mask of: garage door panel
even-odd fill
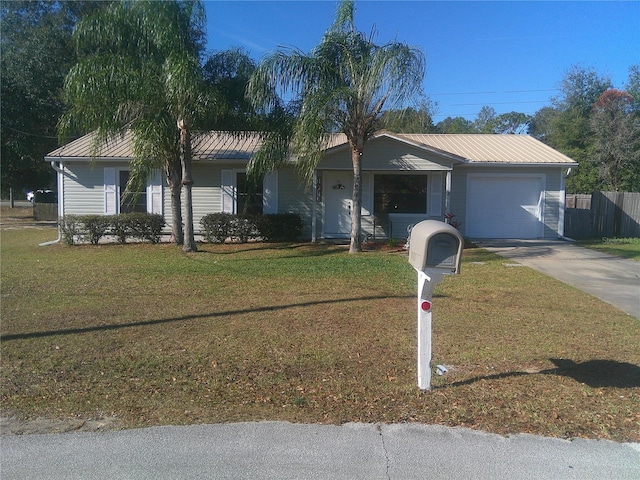
[[[543,197],[543,179],[539,176],[525,176],[521,177],[505,176],[474,176],[469,178],[467,197],[467,210],[466,215],[467,227],[465,231],[466,235],[473,238],[536,238],[541,235],[541,225]]]

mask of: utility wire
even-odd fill
[[[4,126],[2,127],[6,129],[20,134],[29,136],[34,137],[48,139],[56,139],[56,140],[60,137],[56,136],[49,136],[40,134],[36,134],[23,131],[14,128],[12,127]],[[73,138],[75,137],[63,137],[64,139]]]

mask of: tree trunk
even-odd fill
[[[184,207],[184,233],[183,252],[189,252],[197,251],[194,234],[192,194],[192,187],[193,183],[192,179],[191,150],[191,142],[189,129],[184,120],[179,119],[178,124],[180,131],[180,148],[182,168],[182,184],[185,190]]]
[[[352,153],[353,175],[353,191],[352,198],[351,221],[351,236],[349,253],[357,253],[362,251],[361,238],[361,219],[362,197],[361,170],[363,147],[352,146],[351,153]]]
[[[166,165],[166,172],[168,184],[171,192],[172,229],[172,235],[171,237],[174,244],[179,245],[183,245],[184,241],[184,233],[182,221],[182,209],[181,205],[182,179],[181,162],[179,159],[175,159]]]

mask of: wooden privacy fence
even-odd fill
[[[565,236],[577,239],[595,237],[640,237],[640,192],[595,192],[591,195],[577,194],[566,195],[565,224]]]
[[[34,203],[33,208],[34,220],[39,221],[58,221],[57,203]]]

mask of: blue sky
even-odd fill
[[[356,28],[368,33],[375,27],[378,32],[376,42],[380,44],[395,40],[420,48],[428,59],[423,91],[438,105],[435,122],[450,116],[462,116],[473,120],[483,105],[492,106],[498,114],[513,111],[531,114],[550,103],[550,98],[558,94],[557,86],[572,65],[592,67],[601,75],[608,75],[616,88],[623,88],[631,65],[640,63],[640,2],[544,2],[380,1],[356,0]],[[320,42],[323,34],[333,21],[337,1],[228,1],[206,0],[208,50],[222,50],[240,46],[256,60],[281,46],[293,46],[307,52]]]

